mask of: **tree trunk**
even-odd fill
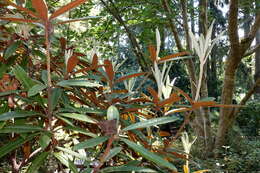
[[[260,47],[258,47],[257,51],[256,49],[255,58],[255,75],[254,77],[256,82],[258,78],[259,80],[260,78]],[[260,100],[260,87],[257,87],[255,93],[254,98],[258,100]],[[256,45],[260,45],[260,28],[259,28],[257,33],[256,36]],[[260,4],[259,0],[255,0],[256,11],[257,10],[259,10],[260,8]]]
[[[232,104],[233,95],[235,87],[235,76],[238,66],[245,54],[247,50],[250,46],[256,35],[256,33],[260,25],[260,12],[258,12],[255,22],[252,26],[250,31],[246,37],[240,41],[238,35],[238,0],[231,0],[229,8],[228,29],[228,34],[230,42],[230,52],[226,62],[225,72],[224,77],[224,81],[221,98],[221,103],[227,105]],[[230,128],[231,128],[233,123],[235,119],[235,112],[233,108],[220,108],[220,117],[215,146],[218,149],[225,144],[226,138]]]

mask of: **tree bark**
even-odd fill
[[[254,77],[256,82],[259,78],[260,80],[260,47],[258,46],[258,47],[255,54],[255,75]],[[254,97],[255,99],[260,100],[260,87],[259,85],[256,89]],[[258,45],[260,45],[260,28],[259,28],[257,33],[256,36],[256,46]],[[259,10],[260,8],[260,2],[256,0],[255,1],[256,10]]]
[[[250,46],[253,40],[260,25],[260,12],[258,12],[256,17],[255,22],[251,28],[250,32],[248,34],[244,39],[239,42],[238,29],[238,0],[231,0],[230,2],[228,24],[228,34],[230,41],[230,52],[228,57],[226,61],[226,64],[224,76],[224,82],[222,90],[221,101],[222,104],[232,104],[233,95],[235,87],[235,76],[238,66],[247,50]],[[235,115],[232,108],[220,108],[220,117],[215,146],[217,148],[219,148],[225,144],[226,136],[233,123],[235,119]]]

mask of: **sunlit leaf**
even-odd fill
[[[101,137],[94,138],[81,142],[77,144],[73,147],[73,150],[77,150],[81,149],[90,148],[97,146],[97,145],[102,143],[106,141],[109,137],[105,136],[101,136]]]
[[[121,138],[121,140],[125,143],[132,149],[136,152],[138,153],[148,160],[153,162],[161,166],[166,167],[172,170],[177,172],[177,170],[175,166],[166,160],[163,159],[163,158],[156,154],[151,152],[143,147],[143,146],[137,144],[133,142],[126,139]]]
[[[176,121],[180,118],[173,116],[168,116],[170,117],[165,117],[155,118],[147,120],[133,124],[130,125],[123,129],[122,130],[122,131],[126,131],[135,129],[148,127],[157,125],[164,124]]]
[[[96,124],[98,121],[93,118],[92,118],[89,116],[83,114],[73,113],[60,113],[62,114],[58,114],[61,116],[74,119],[77,120],[86,122]]]
[[[107,120],[111,120],[116,119],[118,122],[119,118],[119,112],[117,108],[114,106],[112,105],[108,108],[107,113]]]
[[[159,62],[163,62],[174,58],[186,55],[190,55],[189,54],[188,52],[179,52],[181,53],[177,53],[165,56],[165,57],[160,58]]]
[[[43,21],[47,21],[48,19],[48,8],[46,4],[45,0],[32,0],[32,5],[39,15],[39,19],[40,17]]]
[[[87,1],[85,0],[76,0],[74,1],[73,1],[68,4],[67,4],[54,12],[50,17],[50,19],[53,19],[66,12],[80,5],[80,4],[84,4],[83,3]]]
[[[43,90],[47,88],[47,86],[43,84],[37,84],[35,85],[31,88],[29,89],[28,94],[29,97],[33,96],[37,94]]]
[[[83,155],[77,152],[71,150],[71,149],[60,147],[56,147],[56,149],[57,149],[64,152],[69,154],[70,155],[75,156],[75,157],[83,160],[87,160],[86,156]]]
[[[42,166],[43,166],[43,163],[47,161],[46,160],[47,156],[51,153],[47,152],[43,152],[33,160],[26,173],[33,173],[37,172],[38,169]]]
[[[64,80],[56,84],[59,86],[66,87],[74,86],[89,87],[97,87],[101,86],[100,84],[92,82],[86,80],[82,80],[73,79],[69,80]]]
[[[9,1],[5,1],[8,5],[12,6],[19,10],[24,12],[31,16],[31,17],[38,18],[38,15],[36,14],[32,11],[28,9],[21,6],[19,6],[12,2],[8,0]]]
[[[210,172],[212,171],[208,169],[206,170],[201,170],[193,172],[194,173],[199,173]]]
[[[189,168],[187,165],[183,165],[183,169],[184,173],[190,173]]]
[[[158,171],[153,170],[153,169],[141,167],[131,166],[114,166],[112,167],[107,167],[100,170],[101,173],[118,172],[133,172],[131,171],[138,172],[153,173],[157,173]]]

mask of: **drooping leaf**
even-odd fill
[[[175,166],[166,160],[165,160],[160,156],[146,149],[142,146],[135,143],[126,139],[121,138],[121,140],[125,143],[132,149],[136,152],[138,153],[148,160],[153,162],[161,166],[166,167],[172,170],[177,172],[177,170]]]
[[[43,152],[33,160],[26,173],[33,173],[37,172],[38,169],[42,166],[45,161],[46,163],[46,160],[47,156],[51,153],[49,152]]]
[[[51,108],[53,111],[56,107],[58,103],[60,98],[61,98],[62,93],[62,89],[60,88],[53,88],[51,91]]]
[[[179,119],[178,117],[172,116],[167,116],[169,117],[165,117],[155,118],[147,120],[133,124],[132,124],[128,126],[123,129],[122,130],[122,131],[126,131],[135,129],[148,127],[157,125],[164,124],[168,123],[173,122]]]
[[[35,134],[30,135],[25,138],[20,137],[14,140],[7,143],[3,146],[0,149],[0,158],[1,158],[13,150],[21,146],[26,142],[31,140],[32,139],[36,136],[40,134],[37,133],[33,133]]]
[[[7,59],[14,53],[21,44],[21,41],[16,41],[9,46],[8,47],[5,51],[4,54],[4,58]]]
[[[93,118],[92,118],[89,116],[83,114],[73,113],[60,113],[62,114],[58,114],[61,116],[71,118],[77,120],[86,122],[96,124],[98,121]]]
[[[169,98],[159,102],[158,105],[160,107],[162,107],[167,104],[171,104],[177,102],[181,100],[181,96],[180,98],[177,93],[173,93]]]
[[[40,115],[39,113],[31,111],[11,111],[13,112],[8,112],[1,114],[0,115],[0,121],[11,120],[9,119],[15,118],[30,117],[28,116]]]
[[[121,77],[115,81],[117,82],[115,83],[120,82],[121,82],[128,79],[135,77],[141,76],[147,74],[144,72],[140,72],[142,73],[137,73],[125,76]]]
[[[85,0],[76,0],[74,1],[73,1],[57,10],[50,16],[50,19],[53,19],[66,12],[80,5],[80,4],[84,4],[83,3],[87,1]]]
[[[153,89],[153,88],[149,87],[148,90],[150,94],[151,94],[153,98],[153,101],[156,105],[159,101],[158,93]]]
[[[67,71],[68,73],[72,72],[75,67],[78,63],[79,61],[78,57],[79,56],[73,55],[68,59],[67,64]]]
[[[77,168],[73,162],[69,159],[68,160],[70,170],[74,173],[79,173],[78,169]]]
[[[5,126],[4,128],[0,129],[0,133],[25,133],[39,131],[43,131],[44,129],[38,126],[30,125],[26,124],[28,125],[19,125]]]
[[[85,80],[80,80],[73,79],[69,80],[64,80],[56,84],[59,86],[66,87],[74,86],[89,87],[97,87],[101,86],[100,84],[92,82]]]
[[[43,90],[47,88],[47,86],[43,84],[37,84],[35,85],[31,88],[29,89],[28,94],[29,97],[33,96],[37,94]]]
[[[73,147],[73,150],[85,149],[86,148],[91,148],[98,145],[99,144],[100,144],[106,141],[109,137],[105,136],[101,136],[101,137],[94,138],[81,142],[77,144]]]
[[[131,166],[114,166],[112,167],[107,167],[100,170],[101,173],[107,173],[112,172],[110,173],[117,172],[141,172],[150,173],[154,173],[159,172],[152,169],[143,167]]]
[[[40,17],[43,21],[47,21],[48,19],[48,8],[46,4],[45,0],[32,0],[32,5],[36,11],[39,15],[39,19]]]
[[[56,152],[52,154],[64,165],[68,167],[69,167],[68,158],[61,152]]]

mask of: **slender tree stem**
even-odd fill
[[[49,23],[46,23],[45,26],[45,36],[46,52],[46,56],[47,62],[46,60],[47,66],[47,101],[48,99],[47,108],[47,114],[49,122],[48,121],[49,125],[48,123],[48,129],[51,130],[52,128],[51,121],[52,123],[52,116],[51,99],[51,88],[52,84],[51,79],[51,75],[50,58],[50,48],[51,44],[49,39],[49,35],[50,27]]]

